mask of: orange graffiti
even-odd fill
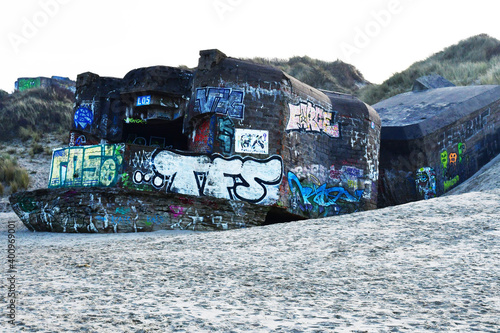
[[[451,164],[455,164],[457,160],[457,155],[456,153],[452,153],[449,155],[449,159]]]

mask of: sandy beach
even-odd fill
[[[444,197],[373,211],[323,219],[311,220],[222,232],[162,232],[127,234],[75,234],[31,233],[16,221],[16,319],[13,327],[2,314],[2,330],[33,332],[473,332],[500,332],[500,160],[498,156],[478,175]],[[6,225],[9,220],[18,221],[14,214],[3,213],[0,237],[7,243]],[[2,312],[7,313],[7,278],[2,278]],[[7,252],[4,245],[2,276],[7,277]]]

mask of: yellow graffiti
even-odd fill
[[[458,175],[452,179],[445,181],[444,182],[444,190],[445,192],[449,190],[452,187],[456,185],[459,181],[459,177]]]
[[[60,187],[101,186],[110,186],[116,184],[122,168],[123,158],[123,146],[115,145],[98,145],[92,146],[69,147],[55,150],[53,154],[51,170],[48,188]]]

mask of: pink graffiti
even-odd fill
[[[173,216],[174,218],[178,218],[180,216],[185,214],[186,210],[184,207],[180,206],[171,205],[173,206],[169,206],[170,213],[174,215]]]
[[[323,133],[331,137],[337,138],[340,137],[339,126],[337,123],[333,123],[334,114],[330,111],[328,111],[319,106],[314,105],[310,102],[306,103],[302,102],[296,105],[289,103],[290,117],[286,129],[287,131],[294,130],[309,132]]]
[[[334,180],[340,180],[341,177],[343,173],[339,170],[334,170],[333,168],[331,169],[330,170],[330,178]]]

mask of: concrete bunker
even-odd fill
[[[227,229],[300,219],[332,216],[376,208],[381,121],[375,110],[352,96],[317,90],[274,68],[228,57],[218,50],[201,51],[198,68],[191,70],[162,66],[142,68],[131,71],[123,79],[102,77],[91,72],[78,75],[75,102],[74,119],[68,146],[54,151],[48,190],[10,197],[16,212],[31,229],[87,232],[128,231],[143,231],[175,228],[201,230]]]
[[[500,152],[500,86],[493,85],[475,86],[454,86],[448,81],[436,75],[432,75],[417,80],[412,91],[389,98],[374,105],[382,120],[380,159],[380,173],[378,205],[382,207],[440,196],[469,178]]]

